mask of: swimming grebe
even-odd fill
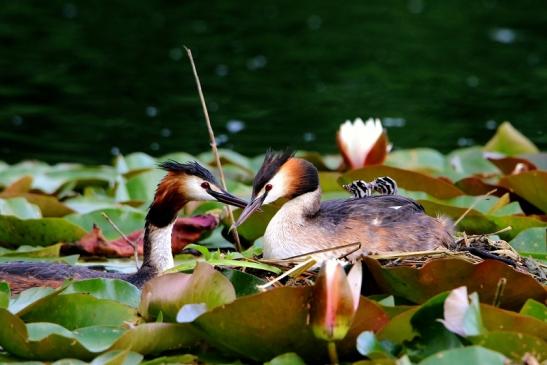
[[[171,235],[173,226],[179,211],[187,202],[193,200],[202,201],[213,200],[240,207],[245,207],[247,202],[232,195],[220,188],[213,175],[206,169],[196,162],[180,163],[173,161],[160,163],[159,167],[167,171],[166,175],[157,186],[155,196],[146,216],[143,243],[144,258],[141,268],[134,274],[112,273],[94,270],[79,266],[72,266],[63,264],[16,262],[0,264],[0,281],[7,281],[10,285],[13,294],[30,287],[39,286],[59,287],[65,279],[107,278],[116,278],[128,281],[140,288],[146,281],[174,266],[171,245]]]
[[[268,151],[263,163],[254,180],[251,202],[242,212],[236,224],[238,226],[263,204],[271,203],[281,198],[288,199],[270,221],[264,234],[264,259],[283,259],[323,249],[359,242],[362,246],[361,250],[350,257],[354,257],[371,252],[402,251],[413,251],[424,250],[452,243],[451,223],[442,219],[436,219],[425,214],[423,207],[413,200],[399,195],[381,195],[320,202],[321,193],[317,169],[308,161],[294,157],[290,151],[278,153]],[[319,259],[342,256],[352,249],[346,248],[318,255]]]

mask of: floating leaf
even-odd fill
[[[511,123],[507,122],[503,122],[498,128],[495,135],[487,142],[484,148],[485,150],[490,151],[500,152],[510,156],[527,153],[538,153],[539,151],[537,147],[526,137],[513,127]]]
[[[21,317],[25,322],[49,322],[58,324],[70,330],[90,326],[121,326],[125,321],[129,322],[135,320],[136,310],[124,304],[111,300],[98,299],[91,295],[80,293],[74,293],[72,294],[64,294],[49,296],[25,312]]]
[[[442,365],[465,364],[478,364],[501,365],[505,365],[507,360],[502,354],[479,346],[472,346],[468,347],[447,350],[439,352],[427,358],[419,363],[419,365]]]
[[[417,148],[413,149],[399,150],[390,152],[384,164],[388,166],[395,167],[401,169],[405,169],[432,175],[439,175],[445,168],[445,157],[436,150],[428,148]]]
[[[11,257],[15,257],[19,258],[23,257],[38,258],[53,258],[51,257],[58,258],[61,250],[62,244],[56,244],[48,246],[44,247],[24,246],[19,247],[15,250],[7,250],[0,248],[0,256],[8,258]]]
[[[547,228],[543,227],[538,227],[534,228],[530,228],[520,232],[514,239],[510,241],[510,245],[521,254],[526,255],[526,253],[547,253]]]
[[[7,282],[0,281],[0,308],[8,308],[11,293],[9,285]]]
[[[270,361],[265,363],[265,365],[306,365],[302,358],[297,355],[296,353],[292,352],[291,353],[287,353],[277,356]]]
[[[74,242],[81,238],[85,233],[82,228],[62,218],[52,218],[30,219],[22,220],[12,216],[0,216],[0,245],[6,247],[15,247],[23,245],[44,246],[60,242]]]
[[[222,274],[226,276],[230,281],[234,287],[237,297],[239,297],[258,293],[259,291],[257,286],[265,283],[265,281],[255,276],[248,273],[237,270],[226,269],[222,270]]]
[[[501,309],[487,304],[481,304],[481,313],[484,325],[488,331],[508,331],[524,333],[547,340],[547,323],[544,322],[535,318],[523,315],[510,311]],[[525,296],[523,296],[522,300],[526,300]]]
[[[144,226],[145,213],[129,207],[122,207],[124,208],[112,209],[108,209],[101,211],[95,211],[90,213],[79,215],[73,214],[64,218],[68,221],[78,225],[87,231],[91,231],[94,225],[99,225],[102,229],[104,236],[108,239],[114,239],[119,237],[119,233],[108,223],[102,214],[104,212],[113,220],[123,233],[130,233],[140,229]]]
[[[495,296],[497,285],[500,278],[506,278],[507,282],[501,302],[501,307],[516,309],[520,308],[529,297],[541,302],[547,299],[547,290],[530,275],[517,271],[499,260],[485,260],[476,264],[460,258],[445,258],[433,259],[427,262],[419,269],[407,266],[391,267],[382,267],[378,261],[365,256],[364,260],[375,281],[383,291],[406,299],[416,303],[422,303],[432,296],[459,286],[467,286],[468,290],[478,292],[481,302],[492,303]]]
[[[73,212],[74,211],[62,203],[55,197],[46,195],[32,193],[10,194],[4,192],[0,194],[0,197],[9,199],[10,198],[24,198],[29,202],[39,207],[41,212],[41,216],[48,217],[62,217]]]
[[[494,331],[482,335],[472,339],[473,344],[481,346],[498,352],[516,361],[521,361],[526,354],[534,356],[540,363],[547,359],[547,342],[546,342],[540,338],[527,334],[505,331]]]
[[[545,213],[547,213],[547,194],[545,194],[545,188],[547,185],[547,171],[530,171],[515,175],[507,176],[501,178],[499,184],[509,189],[528,201],[530,203],[540,209]]]
[[[143,358],[141,354],[136,353],[125,350],[113,350],[105,353],[95,358],[89,365],[136,365],[140,364]]]
[[[131,200],[138,200],[150,203],[153,199],[157,186],[160,181],[165,175],[165,171],[157,169],[149,170],[144,172],[136,174],[127,180],[126,185],[128,195]]]
[[[394,356],[391,353],[392,347],[388,346],[388,342],[383,342],[378,340],[375,335],[373,331],[365,331],[358,336],[357,341],[357,349],[361,355],[365,356],[371,359],[390,358]]]
[[[469,147],[467,148],[459,149],[452,152],[446,156],[446,164],[445,173],[453,180],[458,180],[473,175],[495,174],[499,174],[500,172],[498,168],[487,160],[484,155],[484,151],[479,147]]]
[[[175,321],[180,308],[186,304],[205,303],[209,310],[216,307],[233,301],[236,297],[235,291],[229,280],[211,266],[205,263],[198,263],[192,274],[184,274],[180,273],[168,274],[152,279],[145,284],[142,290],[141,302],[139,307],[139,311],[142,316],[149,320],[154,318],[161,312],[165,320],[170,321]]]
[[[525,159],[516,157],[504,157],[492,156],[487,159],[498,167],[505,175],[513,174],[513,173],[533,170],[537,170],[537,167],[531,162]]]
[[[544,322],[547,322],[547,306],[539,302],[532,299],[528,299],[520,310],[520,314],[536,318]]]
[[[42,217],[40,209],[38,206],[30,203],[24,198],[12,198],[10,199],[0,199],[0,215],[7,215],[14,216],[21,219],[25,219],[40,218]]]
[[[360,169],[351,171],[343,175],[339,181],[343,185],[359,179],[367,181],[371,181],[380,176],[388,176],[396,180],[398,185],[405,189],[413,191],[422,191],[440,199],[447,199],[463,195],[463,192],[450,183],[442,179],[436,178],[420,173],[387,166],[380,165],[376,166],[370,166]]]
[[[315,338],[307,322],[308,314],[308,302],[312,288],[306,287],[281,287],[263,293],[242,297],[229,304],[217,308],[199,317],[196,321],[197,326],[205,332],[208,342],[219,348],[241,356],[259,361],[267,361],[280,353],[295,352],[305,360],[318,362],[324,360],[327,356],[325,343]],[[377,304],[361,296],[360,305],[348,335],[341,341],[337,343],[337,348],[341,357],[355,354],[355,339],[362,332],[368,330],[376,331],[388,322],[388,316]],[[271,320],[271,318],[284,318],[281,320]],[[260,336],[255,335],[260,332]]]
[[[96,278],[71,282],[64,290],[62,294],[79,293],[84,293],[89,294],[99,299],[103,299],[112,300],[135,308],[138,306],[140,299],[140,290],[129,282],[123,280],[115,279]]]

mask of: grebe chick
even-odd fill
[[[171,239],[172,229],[178,213],[186,203],[193,200],[200,201],[214,200],[239,207],[244,207],[247,202],[232,195],[220,188],[213,175],[206,169],[196,162],[180,163],[173,161],[166,161],[158,166],[168,172],[159,183],[145,219],[145,228],[143,242],[144,256],[142,266],[135,274],[112,273],[94,270],[79,266],[74,266],[63,264],[16,262],[0,264],[0,281],[7,281],[10,285],[12,293],[17,293],[25,289],[36,286],[59,287],[66,279],[109,278],[116,278],[128,281],[140,288],[145,282],[166,270],[174,267],[171,246]]]
[[[373,195],[373,192],[376,192],[382,195],[395,195],[398,191],[396,182],[391,178],[387,176],[377,178],[369,183],[362,180],[355,180],[349,184],[343,185],[343,188],[351,194],[356,198],[368,197]]]
[[[308,161],[294,157],[289,151],[278,153],[268,151],[263,163],[254,180],[251,201],[241,214],[236,224],[237,227],[262,205],[271,203],[281,198],[288,199],[270,221],[264,234],[264,259],[283,259],[319,250],[358,242],[362,243],[361,250],[353,254],[350,258],[371,252],[404,251],[428,250],[442,245],[447,246],[453,242],[450,222],[428,216],[424,212],[423,207],[413,200],[399,195],[381,195],[320,202],[321,194],[317,169]],[[346,248],[317,255],[319,259],[342,256],[353,249]]]

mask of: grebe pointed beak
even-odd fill
[[[218,201],[223,203],[241,208],[244,208],[248,206],[248,202],[233,195],[223,190],[219,192],[208,188],[207,193],[213,197]]]
[[[234,225],[236,227],[240,226],[240,225],[248,219],[255,211],[259,210],[267,196],[267,192],[262,195],[263,196],[258,196],[247,205],[241,213],[237,221]]]

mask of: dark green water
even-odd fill
[[[547,111],[547,9],[546,2],[472,1],[285,1],[48,1],[1,1],[0,12],[0,159],[12,162],[29,158],[53,161],[108,162],[113,153],[139,151],[160,155],[177,149],[197,153],[208,149],[208,140],[191,71],[182,44],[192,47],[198,66],[215,131],[223,146],[251,155],[263,152],[269,146],[279,148],[284,146],[328,152],[335,152],[334,136],[339,124],[349,118],[374,116],[383,118],[395,147],[429,146],[445,152],[460,146],[487,141],[498,123],[508,119],[544,150],[547,145],[545,130]]]

